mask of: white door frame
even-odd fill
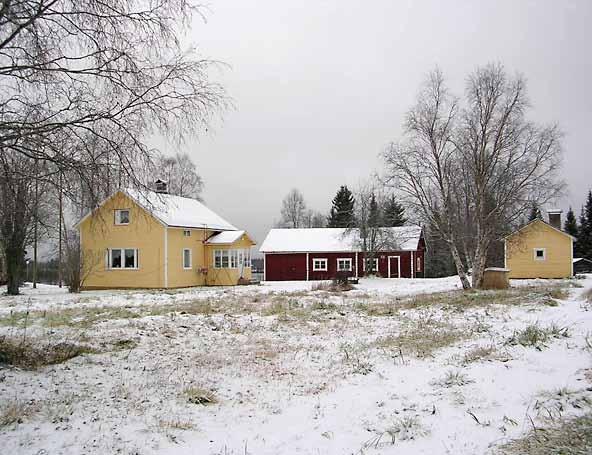
[[[391,258],[397,258],[398,264],[398,274],[397,278],[400,278],[401,276],[400,256],[387,256],[388,274],[388,278],[392,278],[391,275]]]

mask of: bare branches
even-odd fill
[[[557,178],[561,162],[561,132],[557,126],[540,126],[527,121],[525,116],[529,105],[524,80],[521,76],[509,77],[501,65],[488,65],[477,69],[467,79],[465,108],[460,109],[456,98],[450,95],[438,70],[431,73],[419,94],[416,105],[409,111],[405,121],[405,141],[399,144],[392,144],[384,155],[389,182],[402,192],[409,206],[415,208],[450,247],[464,286],[468,284],[463,277],[465,265],[473,266],[473,284],[479,287],[489,245],[512,228],[532,200],[544,203],[557,196],[563,185]]]

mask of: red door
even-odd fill
[[[388,259],[388,273],[389,278],[399,278],[400,276],[400,257],[398,256],[389,256]]]

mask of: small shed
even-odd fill
[[[573,268],[574,274],[585,273],[592,273],[592,260],[585,258],[574,258],[573,261]]]
[[[483,281],[483,289],[509,289],[509,275],[510,269],[502,268],[491,267],[484,270]]]

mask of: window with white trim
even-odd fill
[[[250,249],[245,249],[244,252],[244,266],[250,268],[251,266],[251,256]]]
[[[238,251],[236,250],[229,250],[230,252],[230,268],[237,268],[238,264]]]
[[[191,249],[187,248],[186,248],[184,249],[183,250],[183,268],[186,269],[191,269],[192,267],[192,253]]]
[[[337,271],[351,271],[352,269],[352,259],[350,258],[338,258],[337,261]]]
[[[214,268],[229,268],[229,266],[230,250],[214,250]]]
[[[371,259],[370,258],[366,258],[363,263],[363,271],[369,270],[371,268],[369,267]],[[378,258],[374,258],[372,259],[373,263],[373,266],[372,271],[374,272],[378,272],[378,262],[379,262]]]
[[[128,209],[119,209],[115,210],[115,224],[118,225],[126,225],[130,224],[130,210]]]
[[[546,259],[546,249],[544,248],[535,248],[534,251],[534,259],[538,261],[545,261]]]
[[[108,269],[138,269],[138,250],[136,249],[127,248],[123,249],[118,248],[116,249],[108,249]]]
[[[418,257],[416,259],[416,270],[417,272],[421,272],[421,259],[422,258]]]
[[[190,237],[191,235],[191,231],[189,230],[183,230],[183,236],[186,237]]]
[[[313,258],[313,271],[327,271],[328,269],[328,262],[327,258]]]

